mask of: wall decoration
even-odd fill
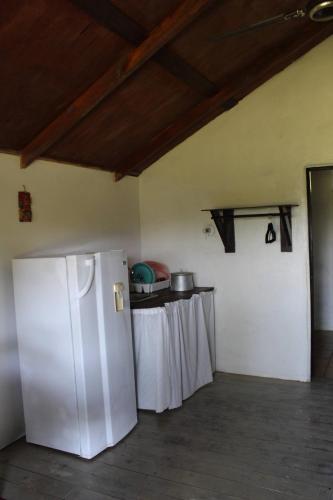
[[[19,191],[18,195],[19,211],[19,221],[22,222],[31,222],[32,220],[31,199],[31,195],[30,193],[26,191],[25,186],[23,186],[24,191]]]

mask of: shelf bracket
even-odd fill
[[[213,209],[210,210],[212,218],[214,221],[225,248],[225,253],[235,253],[235,241],[234,218],[234,209]]]
[[[291,206],[287,205],[279,205],[280,219],[280,232],[281,248],[281,252],[292,252],[292,237]]]

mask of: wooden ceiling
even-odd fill
[[[239,100],[333,33],[333,23],[314,23],[306,17],[238,36],[215,41],[216,35],[280,13],[307,7],[304,0],[269,1],[265,0],[56,0],[1,0],[0,5],[0,150],[20,152],[22,166],[26,167],[40,157],[112,171],[118,180],[126,175],[137,175],[173,147],[218,115],[236,105]]]

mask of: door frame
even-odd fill
[[[308,235],[309,259],[309,264],[310,294],[310,305],[311,327],[311,357],[310,376],[312,379],[313,365],[313,358],[312,354],[313,350],[313,343],[314,321],[314,294],[313,271],[313,243],[312,220],[312,204],[311,195],[312,191],[311,180],[311,173],[315,171],[323,170],[324,171],[329,170],[333,170],[333,164],[329,164],[325,165],[321,165],[317,166],[306,167],[306,180],[307,202]]]

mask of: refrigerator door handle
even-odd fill
[[[89,272],[86,284],[84,286],[78,293],[76,298],[79,299],[83,298],[89,291],[92,285],[94,279],[95,269],[95,260],[94,258],[90,258],[85,261],[85,265],[89,267]]]
[[[123,292],[125,288],[124,284],[121,282],[115,282],[113,286],[114,294],[114,298],[115,312],[119,312],[124,310],[124,301]]]

